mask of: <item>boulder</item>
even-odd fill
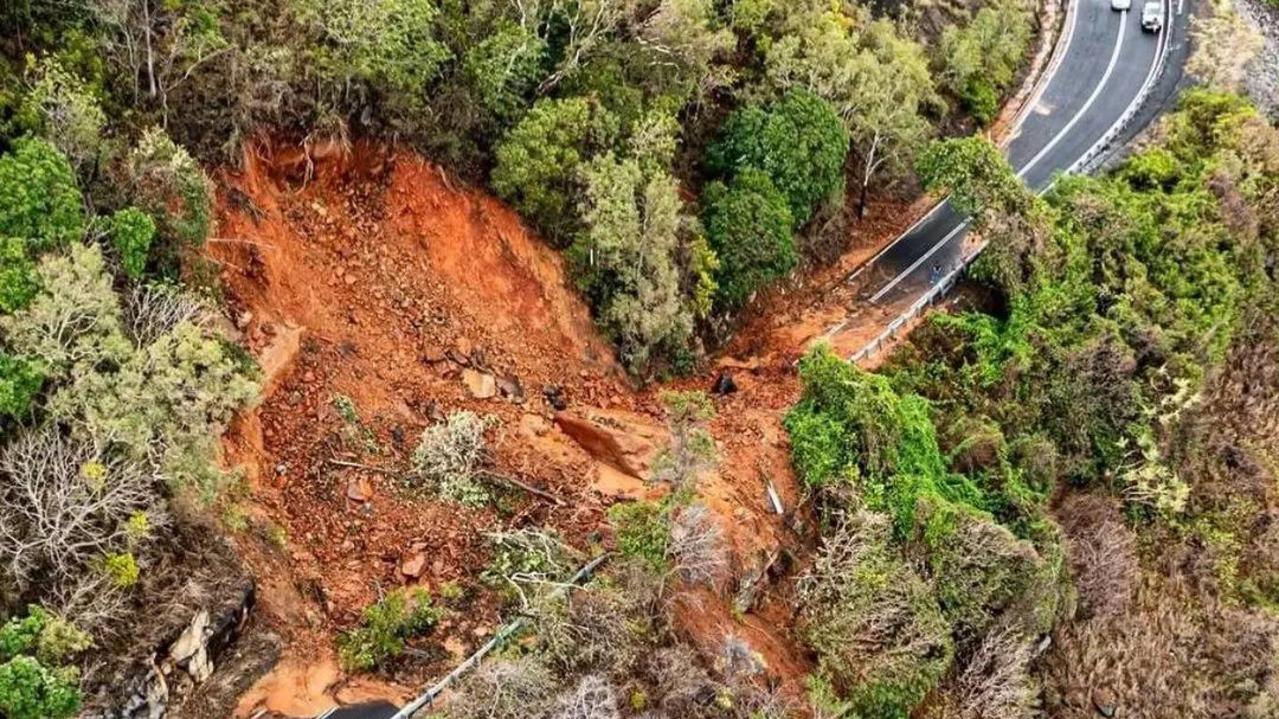
[[[558,412],[554,418],[556,425],[596,460],[628,476],[646,480],[650,478],[652,461],[670,439],[665,428],[646,416],[622,410],[607,410],[596,408]]]

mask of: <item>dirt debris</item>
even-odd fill
[[[485,532],[532,523],[549,525],[580,546],[604,527],[603,511],[615,501],[661,494],[647,479],[652,458],[666,441],[659,387],[638,391],[626,377],[569,282],[560,256],[526,230],[513,212],[481,193],[455,190],[438,170],[413,154],[357,146],[353,153],[320,162],[306,178],[265,154],[246,157],[244,170],[221,178],[221,235],[243,241],[210,244],[209,257],[220,265],[227,301],[248,346],[263,366],[267,389],[259,406],[239,418],[225,439],[227,461],[244,468],[250,488],[249,515],[254,525],[282,528],[283,547],[271,546],[250,532],[241,537],[241,550],[261,583],[260,608],[286,645],[285,661],[240,708],[297,708],[332,701],[349,682],[333,668],[332,637],[358,620],[360,610],[397,585],[437,587],[446,582],[478,589],[475,577],[489,559]],[[793,537],[785,519],[772,513],[765,487],[770,480],[790,510],[799,501],[780,418],[798,390],[789,363],[748,361],[733,371],[738,391],[717,400],[721,413],[711,426],[723,454],[720,468],[702,481],[704,501],[723,518],[738,570],[757,566]],[[402,481],[421,430],[462,408],[497,419],[488,439],[498,472],[567,500],[563,508],[508,489],[495,507],[468,509],[405,491]],[[500,622],[495,603],[482,592],[463,615],[444,622],[429,640],[434,647],[399,665],[381,695],[391,696],[438,672]],[[722,634],[739,619],[723,596],[715,606],[685,613],[688,633]],[[783,631],[759,647],[779,668],[796,667],[793,647]],[[708,389],[713,376],[687,379],[688,388]],[[231,192],[248,201],[228,202]]]

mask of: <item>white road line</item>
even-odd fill
[[[1013,127],[1003,142],[1001,147],[1007,147],[1019,134],[1027,117],[1038,105],[1055,76],[1060,64],[1069,52],[1078,24],[1078,2],[1074,0],[1066,0],[1066,15],[1070,25],[1063,28],[1063,36],[1059,38],[1046,67],[1042,80],[1015,119]],[[851,282],[871,266],[884,254],[891,249],[914,230],[948,204],[947,198],[943,198],[932,207],[926,214],[915,221],[892,241],[879,250],[843,281]]]
[[[1020,179],[1045,156],[1072,130],[1075,125],[1091,107],[1107,84],[1118,62],[1124,42],[1126,23],[1129,13],[1126,9],[1121,12],[1121,17],[1117,41],[1108,65],[1102,78],[1088,98],[1082,108],[1078,110],[1065,127],[1026,164],[1016,174]]]
[[[1077,111],[1063,128],[1029,161],[1016,174],[1020,179],[1052,150],[1073,128],[1088,111],[1098,98],[1108,82],[1116,67],[1123,48],[1128,11],[1122,11],[1116,43],[1104,74],[1082,107]],[[950,232],[924,254],[871,297],[871,303],[877,302],[901,282],[958,233],[968,225],[967,219]]]

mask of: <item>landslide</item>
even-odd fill
[[[363,144],[290,150],[261,146],[246,154],[242,169],[219,176],[219,236],[210,242],[207,257],[218,267],[226,302],[245,343],[263,367],[265,389],[261,403],[238,419],[224,439],[227,463],[245,470],[247,530],[238,534],[239,548],[259,581],[260,613],[285,646],[281,667],[244,698],[241,714],[263,709],[298,715],[353,695],[397,696],[458,661],[492,633],[502,619],[496,602],[476,578],[489,559],[487,532],[527,525],[549,526],[582,549],[609,537],[603,512],[612,502],[661,492],[647,481],[650,461],[666,440],[659,388],[638,389],[630,383],[571,285],[560,256],[524,227],[515,213],[487,195],[457,185],[440,169],[410,152]],[[791,517],[798,498],[780,418],[799,392],[787,357],[764,362],[720,362],[737,379],[738,392],[718,398],[712,425],[721,460],[699,489],[728,534],[735,580],[723,595],[682,602],[679,620],[689,640],[711,646],[728,631],[743,636],[765,657],[777,680],[796,682],[807,667],[785,631],[785,601],[770,600],[768,572],[784,565],[783,547],[799,545],[786,519],[771,513],[765,485],[772,483]],[[395,586],[456,582],[478,598],[448,619],[396,669],[392,686],[355,686],[334,667],[333,634],[355,623],[361,609]],[[562,506],[515,490],[503,493],[494,506],[471,509],[404,491],[398,482],[423,428],[462,408],[497,418],[489,437],[497,471],[563,500]],[[744,614],[730,609],[734,592],[759,608]],[[712,376],[680,382],[682,388],[709,389]]]

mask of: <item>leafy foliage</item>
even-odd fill
[[[129,278],[136,280],[141,278],[145,270],[151,244],[157,227],[151,217],[137,208],[130,207],[115,212],[110,219],[110,234],[120,258],[121,265]]]
[[[981,8],[965,27],[949,26],[943,32],[937,52],[941,68],[940,79],[952,93],[958,96],[979,123],[987,124],[995,118],[1000,97],[1010,86],[1029,46],[1032,35],[1032,8],[1021,0],[999,0]]]
[[[450,414],[444,422],[437,423],[425,429],[413,456],[414,474],[410,481],[412,486],[420,482],[441,497],[468,506],[481,506],[489,502],[489,495],[477,476],[482,464],[488,461],[487,447],[484,434],[494,421],[492,417],[484,417],[468,411],[458,411]]]
[[[403,653],[407,641],[432,629],[439,620],[440,612],[433,605],[426,590],[417,589],[410,593],[403,590],[394,591],[364,609],[359,626],[343,634],[338,641],[340,657],[344,666],[351,671],[369,671],[380,668]]]
[[[66,244],[81,237],[86,229],[85,212],[73,169],[64,156],[47,141],[25,137],[14,142],[12,151],[0,157],[0,237],[12,237],[24,239],[37,251]]]
[[[798,264],[791,232],[794,223],[787,201],[768,176],[758,170],[746,169],[736,174],[728,184],[714,183],[706,188],[703,198],[703,219],[710,244],[720,262],[715,281],[719,288],[716,300],[727,309],[738,309],[758,290],[791,271]]]
[[[37,605],[28,606],[26,617],[11,619],[0,628],[0,712],[13,719],[59,719],[75,715],[80,709],[79,675],[76,669],[63,663],[88,647],[92,641],[88,636],[66,621]]]
[[[719,142],[708,150],[708,161],[712,168],[727,177],[745,168],[764,172],[787,198],[793,221],[798,225],[804,225],[820,202],[831,199],[843,186],[844,162],[848,149],[848,134],[831,105],[807,90],[793,89],[774,105],[766,107],[751,106],[738,111],[723,125]]]
[[[563,242],[574,235],[578,223],[573,212],[581,181],[580,169],[598,148],[608,145],[615,130],[615,122],[609,112],[587,98],[539,101],[503,139],[496,148],[492,184],[497,193],[512,203],[554,241]]]

